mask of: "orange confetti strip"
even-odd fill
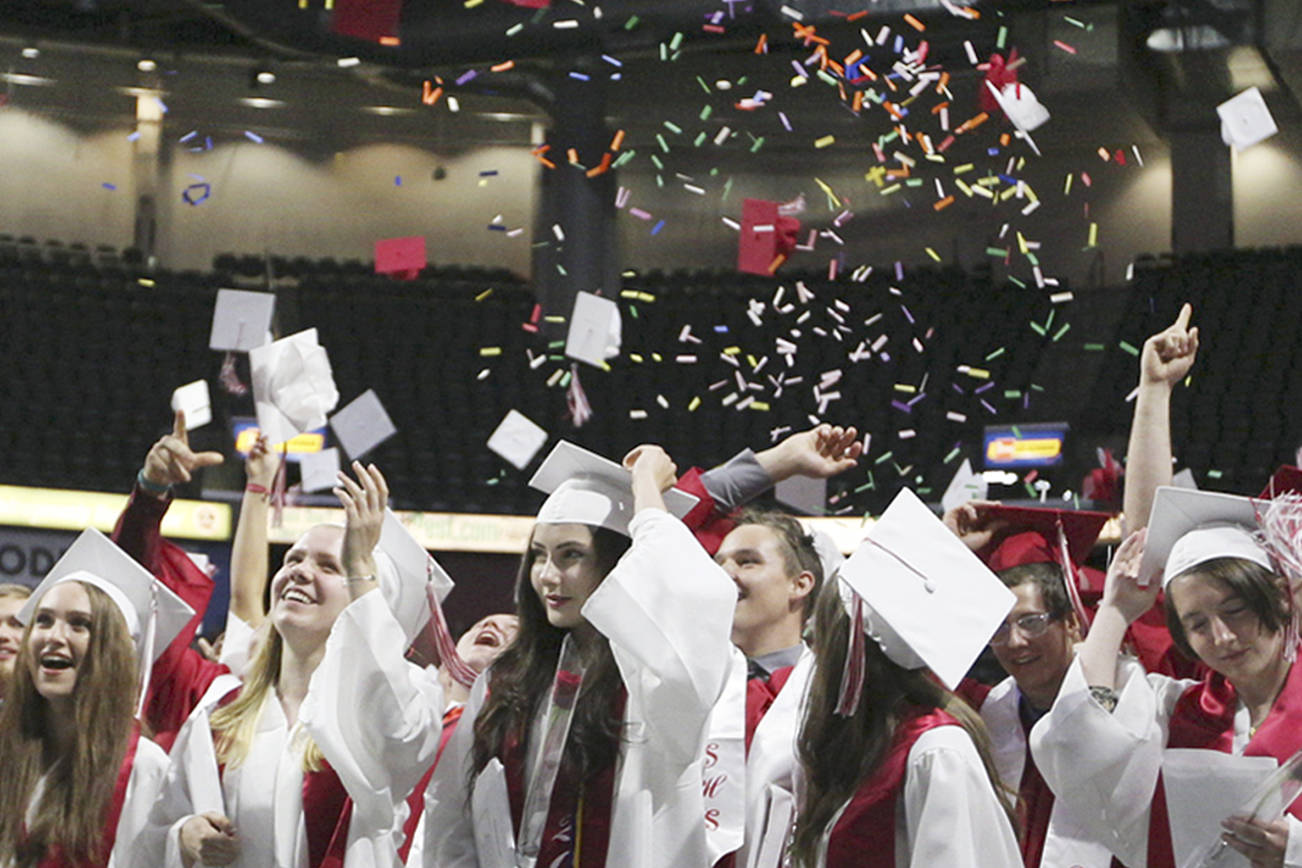
[[[979,126],[988,120],[989,116],[987,112],[983,112],[963,122],[956,132],[962,133],[967,132]]]
[[[767,53],[767,34],[761,34],[758,39],[753,52],[758,55]]]
[[[936,89],[938,93],[943,92],[947,89],[950,78],[950,73],[946,71],[942,73],[942,75],[937,84]]]
[[[1011,138],[1010,134],[1006,132],[1001,135],[999,140],[1002,147],[1006,147],[1010,144]]]
[[[951,194],[933,204],[933,209],[938,212],[938,211],[942,210],[950,205],[955,201],[955,197]]]
[[[864,97],[864,93],[861,91],[856,91],[854,94],[852,106],[853,111],[857,114],[861,111]]]
[[[777,269],[787,260],[787,254],[783,253],[779,253],[773,260],[768,267],[767,270],[770,275],[776,274]]]
[[[895,119],[900,120],[902,119],[904,115],[894,103],[885,100],[882,104],[883,108],[887,110]]]
[[[851,14],[846,17],[846,22],[853,22],[869,15],[868,10],[861,10]]]
[[[608,152],[603,155],[601,162],[598,166],[588,170],[585,174],[589,179],[605,173],[609,170],[612,162],[612,154]]]
[[[941,111],[948,108],[950,104],[948,101],[944,101],[933,106],[930,111],[933,115],[937,114]]]
[[[625,136],[625,131],[621,129],[614,134],[609,150],[612,151],[619,151],[622,146]]]
[[[509,70],[514,67],[514,60],[508,60],[501,63],[491,66],[490,69],[493,72],[501,72]]]
[[[435,105],[443,93],[443,87],[432,88],[429,81],[423,82],[422,97],[422,103],[426,105]]]
[[[856,49],[844,58],[843,65],[847,68],[851,66],[863,56],[863,51]]]
[[[828,59],[825,66],[832,71],[837,77],[844,77],[845,69],[840,63]]]
[[[865,77],[869,80],[874,82],[878,80],[877,74],[871,69],[865,66],[860,66],[858,72],[859,70],[860,77]]]
[[[551,146],[550,144],[543,144],[530,151],[535,156],[543,154],[550,150]]]
[[[539,162],[549,169],[556,169],[556,164],[552,161],[545,158],[540,155],[536,155]]]
[[[379,39],[379,44],[388,47],[393,47],[400,46],[401,42],[399,38],[394,36],[384,36]]]
[[[847,99],[847,94],[844,87],[842,83],[838,82],[838,88],[839,96],[842,102],[845,102]]]
[[[921,21],[911,14],[906,13],[903,17],[904,21],[918,31],[921,32],[925,31],[925,26]]]

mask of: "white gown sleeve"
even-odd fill
[[[1014,831],[995,794],[978,753],[966,731],[956,726],[944,726],[929,730],[921,735],[910,750],[903,793],[909,868],[1020,868],[1022,860]]]
[[[242,678],[249,664],[252,645],[256,632],[250,625],[233,612],[228,612],[221,650],[218,662],[227,666],[231,672]]]
[[[396,852],[402,841],[402,826],[406,816],[405,800],[433,761],[440,741],[443,701],[442,690],[434,674],[404,660],[406,636],[378,589],[357,598],[342,611],[332,628],[323,657],[311,679],[299,718],[342,782],[354,804],[349,830],[348,867],[397,864]]]
[[[1302,868],[1302,821],[1286,813],[1285,818],[1288,824],[1288,839],[1285,850],[1284,859],[1284,868]]]
[[[179,828],[193,815],[210,811],[225,814],[220,776],[206,708],[201,707],[190,718],[179,732],[146,823],[134,842],[130,860],[119,867],[146,868],[182,868],[179,844]]]
[[[141,833],[146,828],[151,811],[158,797],[168,770],[168,756],[157,744],[141,735],[138,742],[121,812],[116,830],[114,844],[109,864],[110,868],[126,868],[135,864],[131,857]]]
[[[1150,808],[1167,739],[1167,726],[1176,698],[1194,682],[1174,680],[1160,675],[1146,676],[1137,661],[1126,658],[1118,660],[1117,686],[1118,704],[1111,714],[1091,697],[1079,660],[1072,662],[1052,709],[1033,727],[1030,738],[1033,759],[1055,796],[1096,842],[1107,847],[1125,864],[1139,868],[1146,865]]]
[[[426,790],[421,847],[422,862],[418,865],[409,857],[408,868],[478,868],[473,821],[470,812],[469,774],[473,759],[474,725],[487,691],[490,668],[476,679],[464,711],[445,747]]]
[[[736,586],[703,549],[683,523],[662,509],[643,509],[630,522],[633,544],[585,603],[581,614],[610,641],[627,685],[635,677],[645,689],[648,728],[656,728],[662,744],[674,751],[673,762],[691,763],[699,757],[705,719],[723,691],[731,658],[731,622],[736,603]]]

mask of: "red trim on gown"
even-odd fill
[[[430,779],[465,709],[465,705],[461,704],[446,710],[442,718],[442,728],[440,742],[434,762],[426,771],[407,799],[408,815],[403,827],[404,839],[398,851],[400,860],[405,864],[411,848],[415,832],[424,808],[424,797]]]
[[[827,849],[826,868],[895,868],[895,848],[897,801],[905,781],[907,759],[911,749],[921,735],[939,726],[959,725],[955,718],[940,709],[921,710],[916,708],[897,724],[892,743],[877,769],[868,779],[862,782],[832,829]]]
[[[1172,713],[1167,748],[1197,748],[1232,753],[1237,694],[1233,686],[1221,675],[1212,673],[1200,683],[1192,686],[1180,696]],[[1302,666],[1292,665],[1283,687],[1270,712],[1245,747],[1243,756],[1271,756],[1281,763],[1302,747]],[[1171,868],[1175,867],[1163,782],[1159,776],[1153,799],[1148,842],[1148,868]],[[1287,812],[1302,821],[1302,805],[1295,801]]]
[[[720,510],[701,480],[702,472],[700,468],[693,467],[681,476],[675,484],[676,488],[700,498],[698,502],[683,518],[684,523],[709,554],[713,556],[718,550],[723,540],[736,525],[730,513],[725,513]]]
[[[536,864],[550,868],[606,868],[615,786],[616,760],[600,771],[580,781],[563,762],[554,784],[549,811]],[[510,735],[500,753],[505,769],[514,830],[519,830],[525,797],[523,770],[528,755],[525,743],[516,735]],[[583,794],[580,855],[578,863],[574,861],[575,828],[581,790]],[[611,715],[622,719],[628,693],[622,686],[612,701]]]
[[[166,751],[170,750],[179,730],[213,681],[229,669],[209,660],[190,647],[201,624],[213,592],[214,583],[181,548],[161,537],[161,521],[171,502],[170,496],[161,501],[135,488],[114,528],[112,540],[195,610],[194,616],[153,665],[143,716],[155,742]]]
[[[116,839],[117,828],[123,808],[140,737],[139,725],[133,722],[125,753],[119,768],[111,800],[106,811],[99,856],[90,860],[75,861],[68,858],[58,845],[53,846],[44,858],[37,863],[37,868],[104,868],[109,862]]]

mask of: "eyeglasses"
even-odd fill
[[[1045,634],[1051,622],[1055,620],[1053,615],[1046,612],[1022,615],[1013,622],[1004,621],[995,632],[990,641],[991,646],[1003,646],[1009,643],[1012,628],[1016,627],[1023,636],[1028,639],[1033,639]]]

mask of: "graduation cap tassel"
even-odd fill
[[[1302,496],[1294,493],[1282,493],[1271,499],[1264,508],[1254,501],[1260,539],[1275,565],[1277,572],[1287,580],[1291,616],[1285,627],[1285,659],[1292,663],[1296,658],[1299,644],[1302,640],[1302,615],[1296,604],[1299,589],[1302,585]]]
[[[248,387],[239,378],[236,368],[235,355],[233,351],[226,351],[219,376],[219,382],[225,391],[232,396],[242,396],[248,392]]]
[[[1062,522],[1059,518],[1056,524],[1058,535],[1058,548],[1059,564],[1063,571],[1063,580],[1074,612],[1078,621],[1082,640],[1086,637],[1090,622],[1087,611],[1080,596],[1077,574],[1071,560],[1069,547],[1064,527]]]
[[[576,428],[582,427],[593,415],[591,405],[581,384],[577,364],[571,364],[571,377],[566,396],[567,407],[572,424]]]
[[[436,586],[432,579],[435,571],[431,560],[427,567],[430,579],[425,585],[431,614],[430,626],[433,630],[434,642],[438,652],[440,664],[457,683],[470,688],[479,674],[461,659],[446,623],[436,591]]]
[[[837,704],[833,713],[839,716],[852,717],[860,702],[864,680],[864,624],[863,601],[855,594],[855,614],[850,623],[850,632],[847,643],[846,659],[843,669]]]
[[[158,616],[158,606],[157,591],[155,587],[151,586],[150,603],[150,609],[142,635],[141,646],[144,650],[141,667],[137,701],[135,714],[138,719],[143,716],[151,679],[154,656],[153,649],[156,639]]]

